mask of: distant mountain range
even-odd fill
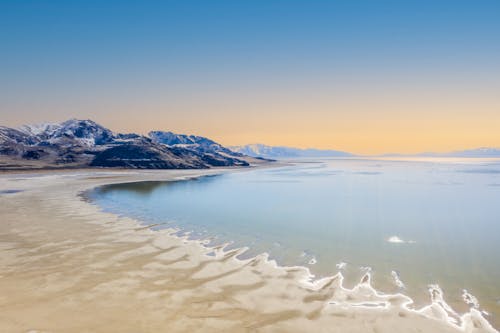
[[[333,150],[309,149],[303,149],[281,146],[270,146],[262,144],[248,144],[250,145],[236,146],[229,146],[228,148],[234,151],[248,156],[275,159],[298,158],[304,157],[307,158],[334,157],[363,157],[363,155],[356,155],[348,152]],[[442,153],[428,152],[413,154],[385,154],[371,157],[447,157],[480,158],[491,158],[500,157],[500,148],[488,148],[485,147],[481,148]]]
[[[500,148],[481,147],[483,148],[480,148],[464,150],[449,152],[441,153],[431,152],[427,152],[415,154],[386,154],[382,156],[389,157],[454,157],[461,158],[459,157],[466,158],[493,158],[500,157]]]
[[[308,149],[304,149],[281,146],[269,146],[262,144],[248,144],[250,145],[238,146],[234,146],[228,147],[233,151],[250,156],[256,157],[276,159],[284,158],[315,157],[349,157],[354,156],[353,154],[341,151],[334,150]]]
[[[445,154],[432,154],[435,156],[440,156],[461,157],[481,157],[485,158],[490,157],[500,157],[500,149],[496,148],[482,147],[483,148],[472,149],[452,152]]]
[[[201,136],[177,134],[166,131],[150,131],[147,136],[132,133],[126,134],[116,133],[90,120],[73,119],[60,123],[27,125],[16,128],[0,126],[0,169],[58,168],[63,167],[109,167],[159,169],[206,168],[224,166],[247,166],[251,163],[261,163],[263,159],[310,158],[333,157],[354,157],[351,153],[334,150],[306,149],[258,144],[241,146],[225,147],[210,139]],[[411,155],[389,154],[382,156],[441,157],[500,157],[500,148],[479,148],[447,153],[424,153]]]
[[[258,160],[237,152],[232,151],[209,139],[197,136],[176,134],[171,132],[153,131],[146,136],[132,133],[128,134],[115,133],[108,129],[90,120],[82,120],[72,119],[61,123],[30,125],[26,125],[16,129],[0,126],[0,169],[75,167],[114,167],[156,169],[207,168],[219,166],[246,166]]]

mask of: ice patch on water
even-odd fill
[[[391,275],[393,279],[395,284],[398,288],[403,289],[405,288],[405,285],[400,278],[400,274],[396,271],[392,270],[394,271],[391,271]]]
[[[443,296],[443,292],[439,285],[435,284],[430,284],[428,289],[431,297],[431,305],[423,309],[424,314],[428,308],[429,309],[432,310],[433,305],[437,305],[440,310],[440,317],[454,324],[458,324],[458,320],[460,317],[457,312],[452,309],[446,302]]]
[[[347,263],[345,262],[341,262],[343,261],[339,262],[340,263],[336,264],[336,268],[339,270],[344,270],[346,267]]]
[[[399,244],[411,244],[416,243],[415,241],[411,240],[405,240],[401,238],[396,235],[389,237],[386,241],[390,243]]]
[[[397,236],[392,236],[387,239],[387,242],[392,243],[404,243],[404,241],[400,238]]]
[[[314,254],[307,250],[303,250],[299,256],[300,257],[303,264],[311,265],[315,265],[317,262],[317,260]]]
[[[361,265],[360,270],[365,272],[366,273],[370,273],[372,271],[372,267],[368,266],[362,266]]]
[[[479,303],[476,297],[471,294],[465,289],[464,289],[462,294],[462,298],[466,304],[476,309],[479,309]]]

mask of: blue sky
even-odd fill
[[[69,117],[95,118],[118,130],[143,131],[155,125],[181,131],[193,131],[214,136],[227,143],[242,143],[251,139],[283,143],[298,141],[285,135],[287,130],[296,129],[300,122],[307,124],[307,130],[300,135],[311,146],[348,146],[349,138],[329,137],[328,132],[339,133],[339,127],[325,128],[320,124],[342,118],[344,131],[368,125],[354,121],[366,115],[368,119],[409,118],[407,126],[422,126],[420,118],[413,120],[420,111],[428,117],[439,112],[438,124],[458,113],[466,124],[465,112],[471,117],[491,117],[500,104],[498,99],[500,68],[500,1],[290,1],[0,1],[0,110],[5,126],[45,120],[61,120]],[[500,145],[492,134],[476,144]],[[212,119],[225,117],[230,131],[214,123]],[[259,119],[269,118],[269,128],[259,127]],[[469,137],[457,138],[455,142],[466,147]],[[369,136],[374,138],[387,130],[380,128]],[[381,148],[388,149],[385,138],[376,143]],[[271,133],[281,129],[284,142]],[[407,142],[409,147],[419,140],[415,136]],[[458,123],[453,133],[463,132]],[[493,119],[494,124],[500,124],[500,116]],[[483,132],[491,129],[479,126]]]

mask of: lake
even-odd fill
[[[167,182],[148,182],[108,185],[92,191],[88,196],[106,211],[135,218],[156,228],[178,228],[193,238],[210,239],[213,245],[232,241],[231,247],[249,246],[246,257],[266,252],[281,265],[306,265],[316,276],[326,276],[341,271],[348,286],[354,286],[366,270],[371,270],[375,287],[385,292],[402,292],[412,297],[418,306],[429,302],[428,284],[437,284],[444,290],[446,301],[461,313],[469,307],[462,299],[464,289],[478,298],[480,309],[490,312],[488,319],[495,324],[500,316],[500,160],[475,159],[353,159],[311,159],[294,161],[285,166],[224,173],[185,181]]]

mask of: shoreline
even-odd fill
[[[0,213],[7,222],[0,226],[0,246],[4,255],[0,260],[6,270],[0,274],[0,290],[4,291],[0,299],[0,329],[15,332],[37,331],[44,332],[114,331],[131,332],[155,332],[167,329],[173,332],[213,331],[316,332],[365,332],[371,328],[376,332],[413,331],[418,327],[426,332],[495,332],[475,309],[462,317],[462,328],[452,325],[440,292],[433,289],[434,302],[420,311],[412,310],[407,307],[411,299],[403,295],[380,294],[370,286],[369,274],[353,290],[343,288],[341,274],[315,281],[306,267],[279,267],[264,254],[248,260],[236,259],[243,249],[225,251],[224,247],[208,248],[202,242],[173,235],[174,230],[153,231],[136,221],[101,211],[98,206],[84,201],[78,194],[101,185],[134,181],[177,180],[239,170],[225,169],[157,170],[79,170],[36,172],[36,176],[24,179],[26,172],[0,173],[0,191],[17,190],[21,192],[0,195]],[[76,319],[71,315],[84,308],[84,313]]]

